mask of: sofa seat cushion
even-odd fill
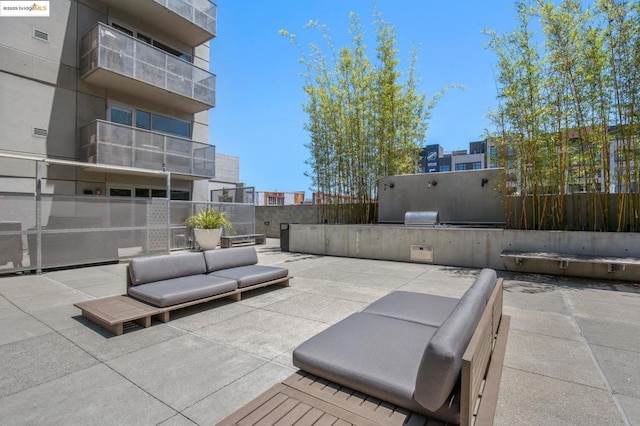
[[[373,303],[363,310],[363,312],[390,317],[434,327],[438,327],[444,323],[459,302],[459,299],[419,293],[396,291],[385,296]]]
[[[187,302],[228,292],[233,291],[237,289],[237,282],[232,279],[225,278],[206,275],[193,275],[184,277],[175,278],[134,286],[128,287],[128,294],[133,297],[144,301],[159,307],[165,307]]]
[[[288,274],[288,269],[279,267],[259,265],[251,265],[219,270],[218,270],[208,275],[236,280],[239,288],[243,288],[249,286],[286,277]]]
[[[206,262],[206,272],[212,272],[220,270],[258,264],[258,259],[255,247],[251,246],[239,247],[224,249],[208,250],[204,252],[204,258]]]
[[[206,265],[203,253],[195,252],[172,255],[151,256],[135,258],[130,261],[129,270],[131,284],[135,286],[142,284],[193,275],[206,273]]]
[[[325,379],[409,409],[416,409],[413,395],[418,368],[428,341],[437,328],[367,313],[355,313],[311,338],[296,348],[293,353],[293,363],[296,367]]]

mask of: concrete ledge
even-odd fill
[[[640,234],[634,233],[579,232],[565,231],[527,231],[480,228],[434,227],[407,227],[400,225],[317,225],[291,224],[289,240],[290,251],[313,254],[434,264],[449,266],[480,268],[486,267],[500,270],[633,281],[640,280],[640,266],[627,266],[624,271],[609,272],[606,264],[569,263],[565,269],[558,268],[557,262],[524,262],[520,265],[513,259],[500,257],[503,251],[551,252],[570,253],[587,256],[604,255],[615,257],[640,257]]]

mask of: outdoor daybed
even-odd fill
[[[295,424],[298,419],[302,423],[327,416],[354,424],[441,424],[433,421],[467,425],[492,424],[501,375],[510,317],[502,315],[502,280],[497,279],[495,271],[485,268],[461,299],[406,292],[394,292],[332,326],[303,343],[293,351],[293,363],[302,370],[263,394],[224,420],[222,424],[272,424],[280,421]]]
[[[241,293],[274,284],[288,286],[290,277],[286,268],[272,266],[258,265],[257,254],[254,247],[239,247],[228,249],[134,258],[127,267],[127,295],[111,297],[76,303],[75,305],[82,310],[82,315],[118,335],[123,333],[123,323],[134,320],[144,327],[150,326],[152,317],[157,317],[160,322],[169,322],[170,311],[224,297],[229,297],[237,301],[241,299]]]
[[[196,303],[201,303],[217,297],[232,296],[239,301],[242,292],[271,284],[289,282],[288,269],[280,267],[257,265],[257,254],[254,247],[240,247],[222,250],[211,250],[173,255],[133,258],[128,266],[127,277],[127,292],[131,297],[161,308],[166,308],[166,312]]]

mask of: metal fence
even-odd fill
[[[206,208],[213,207],[227,212],[237,234],[255,233],[255,205],[228,203],[209,203],[185,201],[171,201],[161,198],[141,198],[77,195],[71,196],[0,193],[0,274],[24,271],[33,271],[78,265],[117,261],[133,257],[152,254],[165,254],[172,250],[194,248],[193,230],[185,226],[185,221],[188,216]]]

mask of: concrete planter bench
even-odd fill
[[[266,244],[266,238],[265,234],[244,234],[246,235],[241,235],[221,236],[220,240],[220,244],[222,248],[229,248],[236,244],[246,243],[253,242],[257,245],[262,244]]]

